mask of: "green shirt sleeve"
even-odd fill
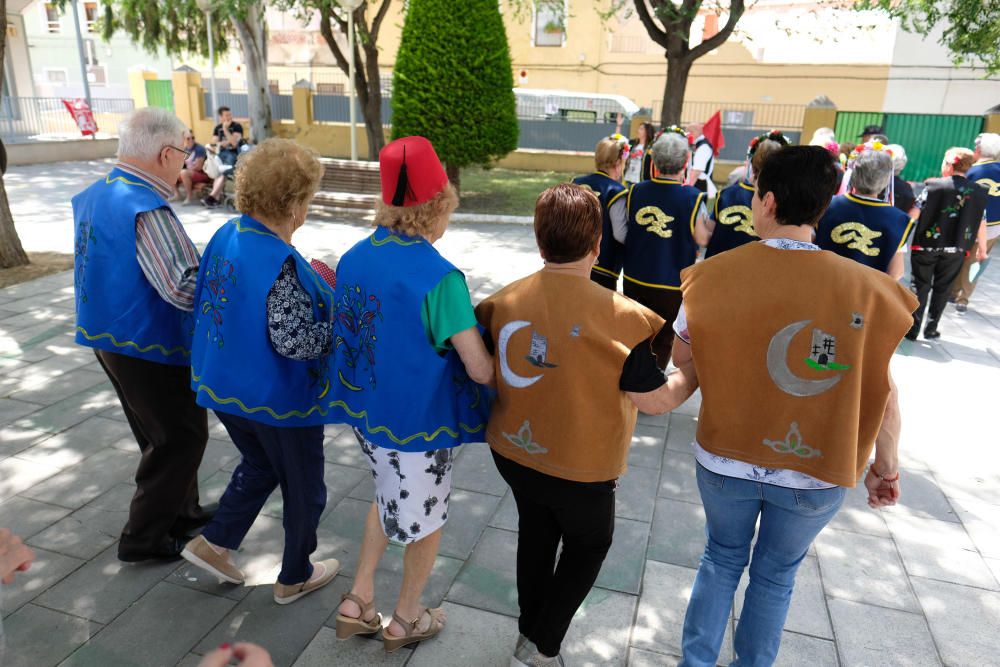
[[[449,338],[455,334],[475,326],[477,322],[471,302],[468,287],[461,272],[457,270],[447,273],[436,286],[425,296],[421,311],[421,318],[428,341],[438,353],[443,353],[452,348]]]

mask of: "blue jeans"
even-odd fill
[[[798,568],[813,540],[839,510],[847,490],[843,487],[814,490],[791,489],[718,474],[697,465],[697,480],[706,515],[707,543],[694,584],[683,627],[683,667],[715,666],[739,581],[745,567],[750,563],[749,582],[735,636],[736,660],[731,664],[743,667],[770,666],[776,658]],[[760,525],[752,560],[749,555],[759,516]]]

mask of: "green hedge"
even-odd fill
[[[497,0],[410,0],[393,75],[393,138],[422,135],[432,142],[439,157],[453,173],[459,167],[491,164],[517,148],[518,128],[509,47]]]

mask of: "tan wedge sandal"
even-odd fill
[[[385,652],[392,652],[404,646],[426,640],[439,634],[445,625],[442,609],[438,608],[432,609],[426,608],[412,621],[407,621],[394,612],[392,618],[406,630],[407,634],[397,637],[388,633],[387,629],[383,629],[382,635]],[[425,613],[430,617],[429,627],[423,632],[417,632],[417,625]]]
[[[357,596],[349,592],[342,595],[341,602],[349,600],[358,605],[361,610],[360,616],[355,618],[346,616],[338,612],[336,616],[336,635],[339,640],[344,640],[356,635],[373,635],[382,627],[382,615],[376,612],[375,616],[370,621],[363,620],[374,607],[374,599],[367,603]]]

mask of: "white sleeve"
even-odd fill
[[[704,144],[696,150],[692,159],[692,168],[705,172],[713,153],[712,149],[708,144]]]
[[[623,196],[618,198],[610,207],[609,212],[614,238],[620,243],[624,244],[626,239],[628,228],[628,220],[627,197]]]
[[[684,304],[682,303],[679,308],[676,318],[673,324],[673,329],[677,337],[681,339],[684,343],[691,344]]]

